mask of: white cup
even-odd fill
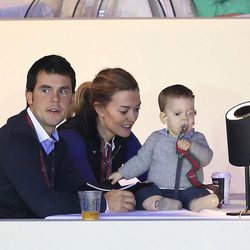
[[[228,172],[214,172],[211,177],[212,179],[213,184],[215,184],[219,186],[219,190],[222,201],[222,204],[229,204],[230,185],[231,183],[231,174]]]

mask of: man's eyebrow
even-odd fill
[[[71,86],[61,86],[60,89],[71,89]]]
[[[45,88],[53,88],[53,86],[44,84],[45,85],[42,85],[39,87],[40,89]],[[64,85],[66,86],[62,86],[58,89],[71,89],[71,87],[69,86]]]
[[[53,88],[49,85],[44,84],[44,85],[39,86],[40,90],[42,88]]]

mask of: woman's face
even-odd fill
[[[95,108],[98,114],[98,118],[97,122],[98,130],[100,134],[106,141],[110,140],[116,135],[123,137],[127,137],[130,135],[132,127],[137,119],[139,114],[139,111],[141,103],[140,99],[140,95],[138,90],[122,90],[124,91],[119,91],[115,93],[112,97],[110,102],[105,106],[100,105],[102,104],[96,105]]]

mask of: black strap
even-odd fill
[[[178,155],[177,167],[176,172],[175,184],[174,191],[174,199],[178,199],[178,196],[180,184],[180,180],[182,165],[183,158],[182,155]]]

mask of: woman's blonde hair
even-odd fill
[[[91,88],[91,86],[92,82],[88,81],[89,82],[85,82],[79,85],[75,93],[74,102],[72,108],[68,114],[67,119],[74,117],[76,114],[80,113],[81,110],[85,101],[84,98],[84,94],[86,90],[86,89]]]
[[[71,118],[78,114],[81,114],[87,117],[93,115],[96,117],[97,115],[94,108],[94,103],[98,102],[105,106],[110,102],[112,97],[116,92],[124,90],[139,90],[138,84],[134,77],[128,72],[121,68],[107,68],[100,71],[95,77],[92,82],[90,81],[82,83],[76,90],[74,103],[72,108],[68,115],[67,119]]]

